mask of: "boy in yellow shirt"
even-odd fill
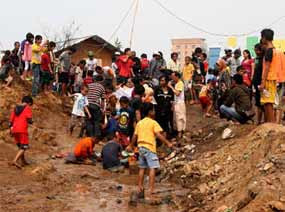
[[[188,56],[186,56],[185,59],[185,64],[182,71],[182,76],[185,88],[185,96],[186,104],[189,103],[191,105],[195,104],[194,103],[193,99],[192,90],[189,85],[191,85],[192,78],[194,70],[195,70],[194,66],[191,62],[191,58]]]
[[[142,198],[144,197],[144,188],[143,184],[144,180],[145,169],[149,169],[150,192],[152,196],[154,194],[155,174],[155,169],[160,167],[159,161],[156,150],[156,138],[157,138],[167,145],[171,149],[173,145],[160,133],[163,131],[159,124],[154,120],[155,115],[154,108],[153,104],[149,103],[145,103],[143,107],[143,115],[145,118],[138,122],[136,126],[133,138],[131,144],[127,148],[128,151],[132,150],[136,142],[137,142],[139,150],[139,165],[140,169],[139,174],[139,180],[138,184],[139,190],[139,197]]]
[[[38,95],[40,87],[40,81],[41,63],[41,57],[45,47],[41,46],[42,41],[42,37],[41,35],[37,35],[35,38],[35,42],[32,46],[32,62],[31,60],[32,66],[33,77],[32,88],[32,96],[34,97]]]

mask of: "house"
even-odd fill
[[[206,40],[202,38],[180,38],[178,39],[173,39],[171,40],[172,44],[172,52],[174,52],[178,53],[178,61],[180,64],[184,64],[184,59],[186,56],[190,56],[191,57],[195,49],[198,47],[202,48],[205,51],[207,49]]]
[[[96,59],[98,59],[98,64],[102,66],[111,66],[113,54],[117,51],[121,51],[98,35],[94,35],[80,40],[77,40],[76,43],[72,44],[71,46],[76,48],[76,52],[72,55],[72,61],[74,64],[78,64],[80,60],[85,59],[87,59],[88,51],[93,51]],[[62,52],[66,50],[66,48],[63,49],[56,52],[56,56],[59,56]]]

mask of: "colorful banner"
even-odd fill
[[[254,49],[254,47],[258,42],[259,44],[259,38],[257,36],[253,36],[251,37],[247,37],[247,48],[250,52],[253,58],[254,57],[256,56]]]
[[[280,39],[281,49],[284,53],[285,51],[285,40],[283,38],[281,41]]]
[[[284,52],[285,52],[285,40],[283,39],[279,39],[281,40],[275,40],[274,39],[273,44],[275,48],[280,50]]]
[[[281,48],[281,40],[275,40],[274,39],[273,44],[275,48],[280,50]]]
[[[229,47],[234,48],[237,46],[237,38],[235,37],[229,37],[227,41],[228,48]]]

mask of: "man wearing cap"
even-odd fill
[[[92,51],[88,51],[88,59],[86,61],[86,68],[88,72],[90,72],[94,73],[95,71],[95,69],[97,65],[97,59],[94,58],[94,53]]]
[[[148,72],[149,77],[156,81],[155,85],[159,86],[158,85],[159,83],[158,79],[164,74],[163,71],[164,70],[166,69],[166,64],[164,60],[159,52],[155,52],[151,61],[150,60],[149,70],[149,74]]]

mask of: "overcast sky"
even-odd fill
[[[0,48],[10,48],[15,40],[23,40],[28,30],[36,34],[42,34],[45,28],[55,29],[54,31],[65,25],[73,20],[81,27],[76,37],[88,35],[96,34],[101,36],[107,40],[110,36],[130,6],[133,0],[50,0],[46,1],[32,0],[12,0],[2,2],[1,6],[0,19],[1,33],[0,38],[1,44]],[[190,0],[160,0],[162,4],[179,16],[200,27],[212,32],[219,33],[243,33],[264,27],[283,15],[285,11],[285,0],[279,0],[266,1],[256,0],[202,0],[198,1]],[[145,52],[150,53],[161,50],[169,54],[171,46],[170,42],[171,38],[181,38],[202,37],[207,39],[209,46],[225,43],[226,38],[211,36],[191,28],[175,19],[164,11],[152,0],[140,0],[140,3],[135,27],[133,47],[140,53]],[[115,36],[122,41],[124,47],[128,46],[133,16],[133,11]],[[277,37],[285,37],[285,19],[283,19],[272,27],[276,32]],[[239,46],[244,47],[244,39],[239,39]]]

